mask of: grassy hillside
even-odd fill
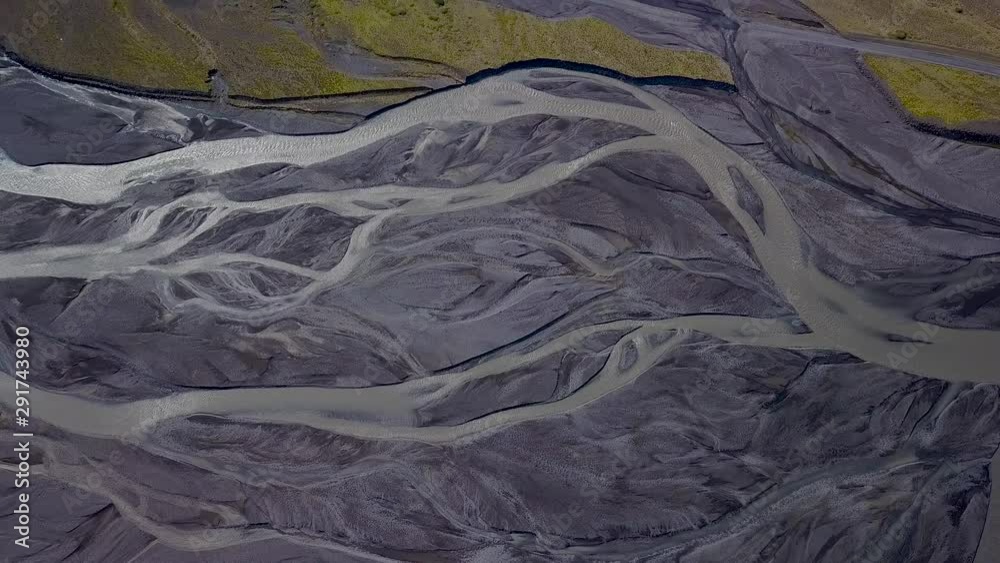
[[[1000,120],[1000,78],[933,64],[922,63],[889,57],[866,55],[865,60],[880,78],[884,80],[906,109],[919,119],[936,121],[952,127],[977,121]]]
[[[258,1],[241,2],[241,9],[220,14],[213,11],[173,10],[162,0],[79,0],[73,12],[61,12],[31,35],[23,33],[16,23],[30,17],[35,9],[29,2],[15,2],[14,13],[0,22],[0,32],[16,32],[26,39],[13,46],[17,53],[36,63],[62,71],[91,76],[123,84],[162,89],[208,91],[207,75],[210,69],[219,69],[230,83],[233,93],[268,98],[340,93],[406,86],[406,81],[369,80],[350,76],[328,67],[320,51],[293,30],[276,24],[267,3]]]
[[[718,58],[706,53],[670,51],[640,42],[611,25],[593,18],[553,21],[545,20],[520,12],[498,8],[472,0],[313,0],[320,31],[332,36],[347,36],[358,45],[380,55],[438,61],[468,73],[520,60],[547,58],[594,64],[614,69],[633,76],[678,75],[732,82],[728,69]]]
[[[209,88],[206,78],[210,69],[219,69],[234,94],[272,98],[344,93],[414,86],[431,72],[419,72],[424,60],[430,69],[450,68],[454,78],[513,61],[536,58],[555,58],[600,65],[638,76],[670,74],[731,81],[726,65],[716,57],[704,53],[669,51],[640,42],[607,23],[592,18],[550,22],[520,12],[492,7],[475,0],[315,0],[293,3],[258,0],[222,0],[210,3],[175,0],[76,0],[71,9],[46,14],[33,0],[6,0],[0,30],[6,46],[31,61],[53,69],[141,87],[206,92]],[[327,49],[331,45],[384,57],[389,65],[400,58],[399,71],[362,76],[337,70]]]
[[[64,10],[54,17],[48,17],[31,2],[16,2],[4,7],[5,15],[0,20],[0,32],[20,35],[15,45],[10,45],[21,55],[39,63],[66,71],[109,79],[126,84],[139,84],[154,88],[171,88],[191,90],[206,90],[205,78],[209,67],[197,58],[197,51],[187,37],[169,33],[154,33],[137,18],[145,12],[145,6],[121,0],[94,1],[83,0],[80,12]],[[42,21],[45,25],[31,25],[31,21]]]
[[[842,32],[921,42],[980,53],[1000,58],[1000,4],[995,0],[803,0],[804,3]]]

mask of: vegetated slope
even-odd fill
[[[440,62],[468,73],[520,60],[548,58],[595,64],[636,76],[679,75],[731,82],[728,69],[716,56],[699,52],[670,51],[638,41],[610,24],[594,18],[585,18],[555,21],[544,20],[522,12],[499,8],[472,0],[412,0],[408,2],[381,0],[358,2],[347,0],[315,0],[311,3],[319,8],[318,21],[322,28],[335,35],[346,35],[356,44],[379,55],[414,58]]]
[[[861,34],[916,41],[1000,57],[1000,13],[994,0],[802,0],[806,5],[831,23],[841,32]]]
[[[730,81],[728,68],[718,57],[705,53],[672,51],[641,42],[609,24],[592,18],[552,21],[470,0],[413,0],[360,2],[327,0],[288,0],[279,2],[221,0],[204,4],[177,0],[79,0],[70,9],[57,2],[50,11],[26,0],[13,0],[8,6],[0,27],[4,46],[30,61],[57,71],[147,88],[209,92],[208,71],[218,69],[232,94],[272,98],[338,94],[456,82],[469,73],[523,59],[552,58],[602,65],[631,75],[675,75]]]
[[[234,93],[264,98],[317,95],[406,86],[406,82],[355,78],[329,68],[317,47],[297,33],[292,22],[281,22],[271,5],[260,1],[239,2],[239,9],[229,9],[221,2],[202,6],[158,0],[81,0],[72,11],[64,10],[43,20],[47,24],[24,27],[40,10],[27,2],[14,2],[0,28],[8,36],[6,42],[18,54],[36,63],[58,70],[140,87],[208,92],[208,70],[219,68]]]
[[[54,13],[45,11],[34,2],[22,1],[4,3],[4,16],[0,21],[0,30],[4,35],[4,46],[38,63],[69,72],[90,75],[119,82],[157,88],[170,88],[192,90],[207,90],[205,78],[211,62],[200,58],[195,44],[180,30],[167,25],[154,25],[163,22],[151,15],[151,9],[156,3],[134,3],[120,1],[84,0]]]
[[[898,98],[902,106],[918,118],[938,122],[950,126],[968,125],[974,122],[1000,120],[1000,78],[939,65],[868,54],[863,58]]]

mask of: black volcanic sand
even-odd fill
[[[634,85],[558,69],[523,71],[450,91],[450,109],[387,132],[435,96],[380,114],[359,149],[338,153],[353,135],[316,138],[332,157],[301,157],[313,148],[266,133],[337,131],[348,125],[272,110],[256,111],[132,97],[46,79],[10,63],[0,70],[0,234],[0,365],[6,382],[14,368],[13,325],[32,329],[32,549],[14,548],[11,518],[0,529],[0,553],[19,561],[783,561],[970,561],[976,557],[991,503],[990,461],[1000,442],[1000,381],[968,367],[997,361],[997,348],[922,341],[964,332],[988,343],[999,322],[1000,151],[930,134],[908,125],[858,69],[854,50],[736,31],[734,15],[688,3],[649,2],[645,8],[593,7],[603,17],[666,37],[683,37],[728,56],[740,92],[680,85]],[[811,303],[813,287],[791,287],[774,262],[795,263],[794,249],[808,268],[870,305],[864,315],[902,317],[928,334],[868,330],[847,300]],[[683,157],[694,132],[674,128],[677,151],[655,147],[651,125],[624,123],[628,110],[655,113],[662,99],[716,143]],[[761,253],[761,240],[786,226],[772,206],[780,199],[802,234],[787,256]],[[552,110],[492,118],[538,101],[509,88],[516,83],[552,102]],[[789,1],[771,6],[777,18],[811,19]],[[821,305],[840,316],[824,326],[805,307]],[[3,514],[11,514],[16,494],[11,478],[3,484]],[[729,6],[738,17],[757,17],[758,1]],[[173,149],[181,160],[154,165],[145,157]],[[603,117],[568,115],[572,107],[605,108]],[[969,350],[950,370],[933,357]],[[102,173],[95,179],[54,163],[76,163]],[[13,468],[13,444],[3,432],[3,461]],[[755,169],[773,185],[777,198],[761,192]],[[722,198],[713,169],[733,188]],[[1,398],[8,416],[14,392],[6,387]],[[889,353],[866,354],[861,338]]]

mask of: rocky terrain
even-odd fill
[[[32,548],[14,547],[15,479],[0,480],[0,554],[15,562],[451,561],[850,562],[996,561],[1000,521],[990,464],[1000,442],[1000,282],[1000,153],[995,145],[939,136],[913,126],[860,63],[859,43],[804,24],[811,15],[793,2],[732,2],[723,9],[680,2],[589,2],[585,10],[620,26],[688,39],[728,60],[736,88],[672,79],[641,80],[542,63],[496,73],[385,109],[366,119],[134,96],[45,77],[6,58],[0,64],[0,268],[1,467],[15,474],[15,326],[31,330]],[[557,18],[577,3],[548,7],[517,1],[511,7]],[[893,45],[894,55],[963,60]],[[979,60],[965,63],[1000,76],[1000,69]]]

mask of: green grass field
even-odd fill
[[[236,93],[263,99],[349,93],[407,87],[410,83],[403,80],[381,80],[356,77],[330,69],[318,50],[304,41],[292,30],[276,30],[273,40],[256,45],[254,50],[239,56],[240,72],[227,72],[224,64],[223,71],[230,80]]]
[[[331,36],[347,36],[358,45],[380,55],[437,61],[468,73],[520,60],[547,58],[599,65],[635,76],[677,75],[732,82],[728,68],[720,59],[707,53],[662,49],[636,40],[610,24],[593,18],[548,21],[520,12],[494,7],[475,0],[313,0],[315,25]]]
[[[132,4],[124,0],[112,0],[99,2],[88,2],[85,11],[79,13],[60,12],[56,18],[49,18],[46,24],[34,27],[36,31],[16,46],[18,54],[34,62],[59,70],[113,81],[118,83],[156,88],[207,91],[205,80],[209,67],[196,61],[197,52],[186,42],[168,43],[164,37],[149,32],[135,20]],[[15,26],[18,21],[28,21],[34,13],[30,4],[20,5],[15,4],[4,19],[1,31],[18,33],[23,30]]]
[[[917,62],[889,57],[866,55],[864,60],[888,86],[906,109],[918,118],[942,123],[951,126],[959,126],[970,122],[1000,120],[1000,78],[966,71],[944,66]]]
[[[875,36],[919,42],[980,53],[1000,58],[1000,10],[995,0],[802,0],[808,7],[828,21],[841,32]]]
[[[0,26],[0,34],[18,33],[22,38],[14,51],[28,60],[54,70],[146,88],[208,92],[208,71],[218,68],[230,87],[230,93],[266,99],[337,94],[410,87],[419,84],[423,76],[445,73],[458,80],[471,73],[518,60],[549,58],[599,65],[637,76],[677,75],[731,82],[728,67],[717,57],[704,53],[663,49],[638,41],[611,25],[592,18],[550,21],[512,10],[498,8],[473,0],[312,0],[297,11],[278,11],[268,0],[239,0],[237,9],[218,11],[214,3],[175,4],[162,0],[78,0],[73,10],[62,10],[30,34],[22,33],[22,26],[40,10],[31,0],[10,0]],[[378,55],[406,60],[397,76],[353,76],[332,67],[320,47],[326,43],[351,44]]]

